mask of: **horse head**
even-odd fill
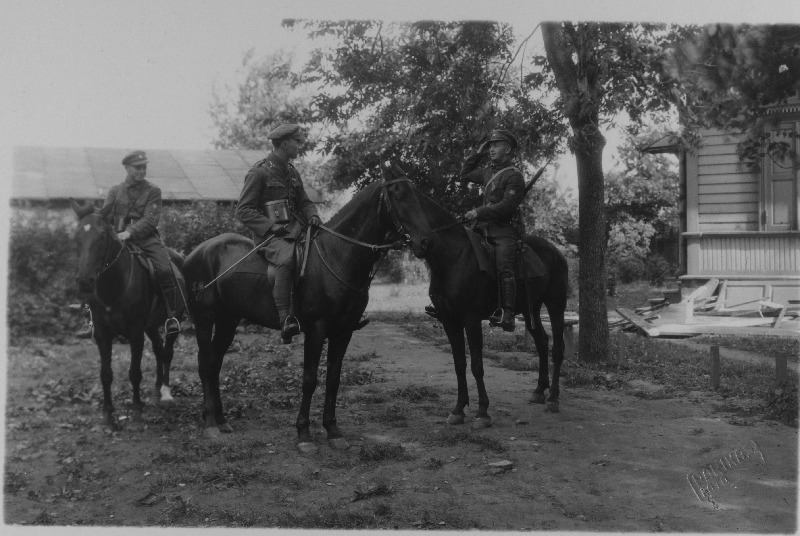
[[[429,247],[431,229],[419,198],[419,192],[414,184],[397,162],[393,162],[391,166],[381,165],[383,180],[381,184],[382,190],[382,205],[385,204],[386,211],[391,219],[394,230],[403,240],[410,243],[412,251],[418,258],[424,257]]]
[[[92,203],[82,204],[71,198],[71,205],[77,216],[78,220],[76,235],[79,256],[77,282],[81,294],[88,295],[94,292],[97,278],[107,265],[111,256],[118,252],[120,245],[110,226],[101,214],[97,213]]]

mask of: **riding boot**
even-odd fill
[[[424,313],[430,316],[435,319],[438,319],[438,312],[436,308],[433,304],[432,304],[424,306]]]
[[[162,295],[166,313],[166,320],[164,325],[166,334],[168,335],[180,333],[180,323],[176,316],[177,304],[177,296],[178,290],[172,277],[166,277],[161,282]]]
[[[501,281],[502,304],[503,306],[502,316],[499,325],[505,332],[513,332],[515,329],[515,315],[514,310],[516,299],[516,282],[514,276],[504,275]]]

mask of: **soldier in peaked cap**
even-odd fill
[[[307,195],[298,172],[291,163],[298,155],[304,136],[300,126],[292,124],[282,124],[267,134],[267,138],[272,140],[273,150],[266,158],[256,163],[247,173],[235,212],[235,217],[251,230],[255,245],[267,241],[262,253],[268,262],[276,266],[273,295],[279,315],[282,337],[285,343],[291,342],[292,337],[300,333],[299,323],[291,312],[291,296],[294,266],[294,245],[306,225],[320,225],[320,220],[316,207]]]
[[[525,183],[522,174],[512,163],[513,154],[519,144],[513,134],[507,130],[494,130],[488,139],[476,151],[472,151],[463,164],[459,177],[459,181],[476,183],[484,187],[483,205],[466,213],[466,218],[485,225],[488,237],[495,247],[495,260],[501,296],[501,309],[490,317],[490,324],[502,327],[506,331],[514,331],[515,325],[514,309],[516,296],[516,286],[514,266],[518,236],[514,220],[518,217],[517,210],[523,199]],[[479,166],[485,156],[489,157],[488,165]]]
[[[123,182],[112,187],[109,191],[100,212],[107,219],[111,221],[118,238],[123,241],[129,240],[141,249],[144,254],[153,264],[160,286],[167,315],[165,326],[166,333],[179,333],[180,325],[176,317],[178,290],[168,253],[159,235],[157,227],[162,206],[162,197],[160,188],[145,180],[148,160],[144,151],[132,151],[121,160],[128,176]]]

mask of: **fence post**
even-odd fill
[[[720,361],[719,346],[715,345],[710,346],[711,362],[711,387],[715,389],[719,388],[720,384]]]
[[[786,356],[776,356],[776,378],[778,382],[782,382],[785,378],[787,373],[787,360]]]

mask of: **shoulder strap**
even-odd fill
[[[504,168],[495,173],[487,182],[484,187],[484,191],[486,191],[491,183],[499,176],[503,173],[509,170],[512,170],[521,173],[516,167],[511,166],[511,167]]]

